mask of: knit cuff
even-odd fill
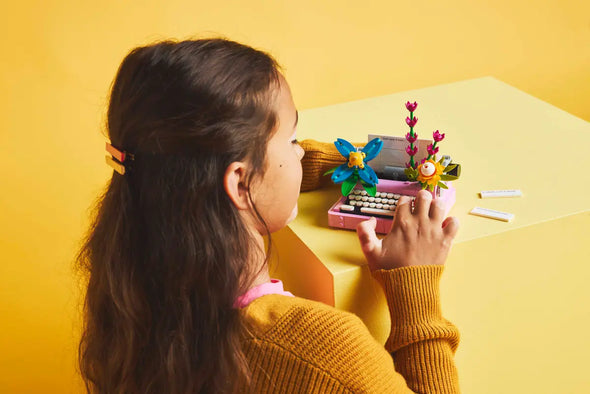
[[[347,159],[336,149],[334,143],[320,142],[311,139],[307,139],[300,142],[300,146],[304,149],[305,154],[301,162],[303,171],[301,190],[302,192],[314,190],[330,182],[331,177],[322,175],[327,171],[341,164],[345,163]],[[362,147],[367,143],[352,143],[356,147]]]
[[[439,287],[440,279],[444,266],[440,265],[426,265],[422,266],[403,267],[389,270],[377,270],[373,272],[373,276],[382,286],[387,300],[392,323],[392,327],[408,327],[422,325],[442,318]]]

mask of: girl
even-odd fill
[[[84,328],[79,350],[79,364],[88,392],[112,393],[325,392],[448,392],[458,391],[453,355],[458,343],[458,330],[441,316],[437,284],[458,223],[451,217],[443,221],[443,209],[425,192],[418,195],[413,212],[407,200],[401,200],[391,232],[381,241],[374,235],[375,220],[364,221],[358,230],[361,246],[376,280],[383,286],[390,306],[392,332],[384,348],[375,341],[357,316],[316,302],[298,298],[283,290],[281,282],[269,278],[267,263],[270,250],[264,250],[263,237],[283,227],[295,217],[302,173],[300,161],[304,153],[295,138],[297,115],[288,85],[270,55],[225,39],[165,42],[133,49],[122,62],[113,84],[107,118],[109,162],[117,170],[97,204],[96,216],[76,260],[88,276]]]

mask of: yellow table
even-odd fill
[[[366,141],[367,133],[405,136],[406,100],[419,102],[415,115],[419,120],[415,130],[422,138],[429,138],[436,129],[447,134],[438,153],[449,154],[462,166],[462,178],[453,184],[457,190],[457,201],[450,213],[461,221],[461,228],[447,262],[441,288],[444,315],[460,328],[462,339],[456,357],[463,391],[467,393],[529,392],[540,393],[582,392],[590,387],[590,376],[587,372],[590,343],[590,194],[589,174],[590,124],[491,77],[487,77],[313,109],[300,111],[298,139]],[[383,294],[370,275],[354,232],[328,228],[327,211],[340,195],[339,187],[333,186],[302,194],[299,203],[299,216],[289,227],[273,235],[275,250],[271,275],[282,279],[287,289],[300,296],[321,301],[355,313],[363,319],[376,339],[384,343],[389,331],[389,319]],[[514,213],[515,217],[510,224],[467,214],[476,206]],[[503,199],[479,199],[479,191],[495,189],[521,189],[524,197]]]

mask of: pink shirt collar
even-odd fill
[[[243,308],[249,305],[253,301],[258,298],[265,295],[272,294],[279,294],[287,296],[294,297],[292,293],[284,291],[282,281],[275,279],[271,279],[270,282],[264,283],[259,285],[252,288],[242,295],[237,298],[234,304],[234,308]]]

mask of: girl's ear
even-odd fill
[[[248,190],[245,185],[246,179],[246,164],[242,162],[232,162],[227,168],[225,172],[223,181],[224,183],[224,188],[227,194],[235,206],[240,210],[246,210],[250,208],[250,204],[248,194]]]

